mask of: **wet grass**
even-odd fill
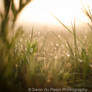
[[[61,30],[61,32],[53,32],[53,31],[45,33],[37,32],[36,33],[34,29],[32,29],[31,33],[25,33],[22,28],[18,28],[16,31],[12,31],[15,24],[14,25],[16,17],[15,19],[14,17],[14,22],[12,26],[9,28],[7,17],[5,17],[7,13],[6,12],[4,17],[4,15],[2,15],[3,19],[1,22],[0,37],[0,91],[2,92],[6,91],[13,92],[20,92],[20,91],[24,92],[28,92],[28,88],[66,88],[70,87],[75,88],[92,88],[92,77],[91,79],[92,73],[92,43],[91,39],[92,31],[91,22],[89,25],[90,30],[86,29],[88,31],[85,35],[83,31],[81,35],[79,35],[78,30],[76,26],[76,22],[72,25],[72,29],[70,29],[65,25],[57,18],[54,16],[55,19],[65,28],[67,32],[65,32]],[[91,21],[92,19],[90,11],[85,9],[85,13],[89,18]],[[12,33],[12,36],[8,35]],[[14,8],[13,5],[12,8]],[[8,12],[8,10],[5,11]],[[15,15],[17,16],[14,12]]]

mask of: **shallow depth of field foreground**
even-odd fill
[[[62,0],[62,2],[59,0],[48,0],[50,1],[43,0],[10,0],[1,0],[0,3],[0,36],[0,92],[54,92],[74,92],[73,90],[69,91],[68,88],[76,89],[85,90],[80,92],[92,92],[92,38],[92,12],[91,7],[83,5],[73,8],[76,10],[71,10],[75,5],[74,4],[74,0],[72,0],[68,1],[68,5],[66,0]],[[80,17],[80,10],[76,9],[82,9],[78,7],[82,7],[83,16],[81,15]],[[48,4],[48,9],[47,7],[43,5],[43,1],[47,4]],[[81,17],[84,22],[81,22],[77,19]],[[40,11],[40,9],[42,9],[41,5],[44,6],[44,9]],[[74,19],[71,24],[69,24],[70,20],[71,20]],[[78,1],[78,2],[75,0],[77,5],[79,5],[79,0]],[[46,7],[48,11],[45,12]],[[55,10],[55,12],[53,8],[57,9]],[[65,6],[66,4],[66,8],[64,8]],[[66,10],[69,8],[70,10]],[[89,4],[92,3],[91,1]],[[64,3],[65,5],[61,4]],[[37,12],[36,9],[38,9],[38,10]],[[85,0],[88,1],[90,0]],[[56,4],[57,6],[54,5]],[[37,7],[35,6],[38,5]],[[39,9],[38,8],[40,5]],[[54,8],[57,7],[59,8]],[[66,12],[65,14],[63,13]],[[68,15],[69,12],[69,17]],[[49,89],[52,88],[51,90]]]

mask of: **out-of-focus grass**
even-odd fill
[[[12,36],[8,39],[8,35],[11,31],[15,29],[11,28],[7,28],[10,26],[7,24],[6,18],[4,16],[4,20],[2,20],[0,32],[0,80],[0,89],[1,91],[18,92],[22,91],[23,92],[27,92],[29,87],[30,88],[34,87],[39,88],[49,88],[56,87],[54,88],[60,87],[58,88],[67,87],[83,87],[92,88],[92,82],[91,84],[92,78],[91,79],[92,71],[92,60],[91,62],[92,56],[92,47],[91,34],[92,34],[91,23],[90,25],[90,29],[91,31],[89,32],[85,35],[83,36],[86,36],[85,41],[82,37],[80,38],[77,34],[77,29],[75,23],[74,24],[71,29],[70,29],[62,23],[59,19],[55,17],[58,22],[62,25],[63,25],[65,29],[70,33],[68,34],[61,35],[60,33],[49,32],[48,35],[46,33],[46,38],[42,37],[43,38],[36,38],[35,33],[34,35],[33,29],[31,35],[29,33],[27,34],[23,32],[22,28],[18,29],[14,35],[12,31]],[[92,14],[85,10],[87,15],[91,21],[92,18],[88,16]],[[12,6],[14,14],[17,16],[13,6]],[[15,17],[13,21],[15,21]],[[13,26],[15,25],[14,23]]]
[[[90,58],[91,56],[91,49],[92,47],[88,45],[91,45],[92,43],[91,44],[91,39],[89,35],[90,34],[91,36],[91,32],[88,32],[87,39],[84,41],[87,41],[87,45],[86,46],[88,47],[85,47],[83,43],[80,42],[82,42],[82,39],[79,39],[79,38],[76,33],[77,30],[74,22],[74,25],[72,26],[72,30],[71,30],[66,26],[55,16],[53,17],[62,25],[63,25],[64,28],[71,33],[72,36],[73,34],[73,46],[71,46],[71,42],[70,44],[68,40],[66,40],[67,44],[70,57],[69,60],[71,65],[71,69],[69,73],[71,77],[71,80],[72,78],[70,85],[71,83],[73,87],[91,87],[87,85],[92,85],[88,83],[90,83],[90,81],[92,81],[91,77],[90,77],[92,73],[92,66],[91,68],[92,63]],[[88,9],[84,9],[84,11],[86,15],[90,20],[91,22],[92,20],[92,15],[90,9],[86,10]],[[90,30],[92,30],[91,25],[92,24],[88,24],[90,28]],[[80,48],[80,44],[83,44],[81,46]],[[78,43],[79,41],[80,43]]]

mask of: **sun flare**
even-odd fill
[[[34,22],[38,23],[53,24],[58,24],[57,20],[51,15],[53,14],[55,16],[65,24],[68,25],[70,25],[74,20],[75,19],[77,23],[84,22],[88,22],[88,18],[83,14],[82,8],[82,2],[80,2],[84,0],[34,0],[23,10],[23,12],[19,15],[21,16],[19,20],[27,22]],[[83,4],[86,3],[90,4],[88,3],[90,2],[91,4],[92,0],[85,0],[85,2],[83,2]]]

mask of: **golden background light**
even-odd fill
[[[25,8],[22,12],[19,17],[19,20],[22,24],[24,20],[24,23],[28,23],[31,22],[36,23],[51,24],[58,24],[58,22],[56,20],[51,14],[55,15],[55,16],[61,20],[64,24],[68,25],[72,24],[70,23],[74,21],[74,19],[75,19],[77,23],[84,22],[88,22],[88,18],[83,14],[82,8],[83,8],[82,4],[87,5],[89,5],[91,8],[92,0],[34,0],[26,7]],[[82,1],[84,2],[81,2]]]

